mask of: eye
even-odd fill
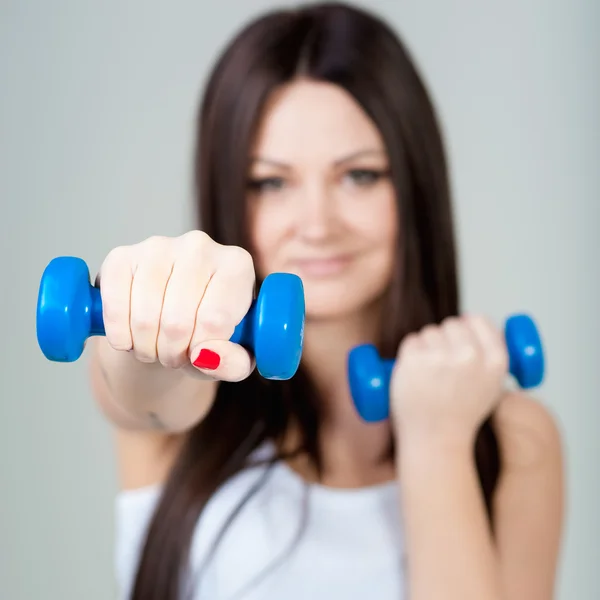
[[[373,184],[380,180],[384,175],[384,173],[380,171],[371,169],[353,169],[348,171],[346,175],[350,182],[359,186],[368,186]]]
[[[283,178],[279,177],[268,177],[264,178],[249,179],[248,183],[248,187],[251,191],[259,193],[277,191],[283,189],[285,183]]]

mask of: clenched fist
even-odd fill
[[[429,325],[419,332],[407,336],[400,346],[390,384],[391,409],[394,418],[402,430],[423,432],[441,435],[448,433],[473,439],[477,430],[483,421],[493,410],[500,399],[503,383],[508,367],[508,351],[500,331],[484,317],[477,316],[450,317],[438,325]]]
[[[138,360],[145,363],[157,362],[170,369],[188,368],[209,378],[228,381],[238,381],[247,377],[254,368],[254,360],[244,348],[228,341],[237,325],[247,313],[252,303],[255,283],[255,273],[251,255],[241,247],[219,245],[202,231],[191,231],[179,237],[172,238],[155,236],[135,245],[117,247],[110,252],[102,264],[98,277],[103,306],[103,315],[107,342],[114,349],[133,353]]]

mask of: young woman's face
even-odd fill
[[[249,210],[257,273],[263,277],[272,272],[281,271],[299,274],[305,285],[307,318],[334,318],[365,309],[381,296],[389,284],[394,264],[398,223],[395,193],[389,174],[389,164],[382,139],[376,127],[351,96],[337,86],[321,82],[297,81],[283,88],[272,98],[258,133],[249,174]]]

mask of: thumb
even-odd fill
[[[193,367],[202,374],[219,381],[237,382],[247,378],[255,368],[255,359],[244,347],[226,340],[212,340],[203,342],[189,352],[189,358]]]

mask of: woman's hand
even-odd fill
[[[447,318],[439,326],[433,325],[426,326],[422,331],[407,336],[400,346],[390,385],[391,407],[392,416],[402,435],[433,436],[439,440],[448,437],[457,441],[473,442],[476,432],[483,421],[494,409],[501,396],[503,382],[508,366],[508,354],[502,334],[485,318],[478,316],[465,316]]]
[[[202,231],[191,231],[179,237],[172,238],[155,236],[135,245],[118,247],[109,253],[100,270],[99,277],[107,342],[113,350],[131,353],[138,361],[177,370],[181,368],[215,380],[238,381],[248,376],[254,367],[254,360],[244,348],[228,341],[237,325],[250,308],[254,293],[255,273],[251,255],[242,248],[218,244]]]

